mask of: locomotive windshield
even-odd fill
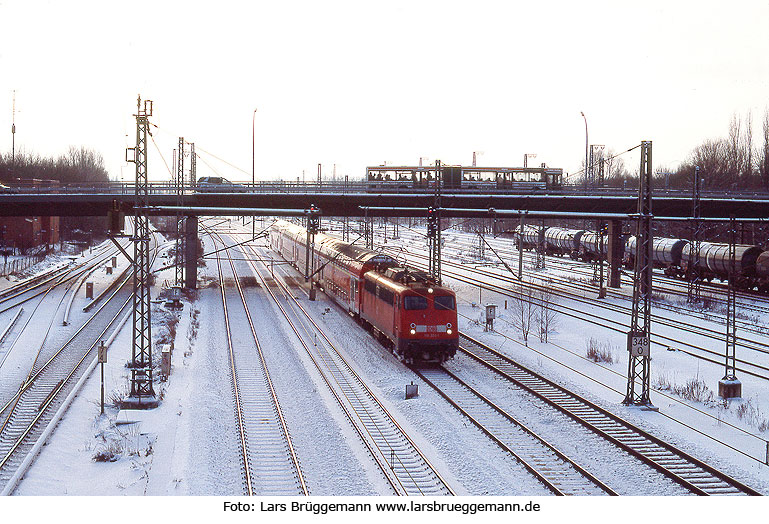
[[[455,301],[453,296],[448,295],[446,296],[435,296],[434,302],[436,310],[455,310]]]
[[[408,295],[404,297],[404,310],[422,310],[427,309],[427,298],[422,296],[408,296]]]

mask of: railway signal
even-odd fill
[[[314,258],[315,236],[320,229],[320,210],[312,203],[305,212],[307,219],[307,235],[306,244],[309,248],[305,250],[306,255],[305,268],[305,282],[309,282],[310,286],[309,293],[309,300],[314,301],[316,297],[316,290],[312,283],[311,278],[314,272]]]

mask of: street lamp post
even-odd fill
[[[538,155],[536,154],[532,154],[526,153],[524,156],[524,168],[527,168],[527,161],[529,157],[534,158]]]
[[[253,112],[252,119],[252,192],[254,191],[255,181],[255,116],[257,111],[256,107]],[[252,215],[252,238],[256,237],[255,236],[255,221]]]
[[[586,138],[585,155],[584,184],[585,189],[587,189],[588,179],[589,146],[588,135],[588,128],[586,118],[584,112],[580,113],[584,120],[585,124],[585,134]]]

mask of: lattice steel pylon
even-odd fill
[[[427,233],[429,256],[429,261],[428,272],[431,278],[439,285],[441,284],[441,222],[440,218],[441,202],[442,169],[440,161],[436,161],[435,166],[436,170],[435,183],[434,201],[432,206],[428,207],[427,214],[428,214]]]
[[[149,118],[152,114],[152,100],[143,100],[139,96],[137,100],[136,126],[136,143],[133,160],[136,170],[134,212],[134,225],[133,292],[132,302],[133,310],[132,351],[130,397],[127,401],[134,407],[152,407],[157,404],[153,387],[150,285],[150,233],[148,213],[147,138],[149,131]]]
[[[699,269],[701,246],[700,234],[701,232],[701,210],[700,206],[701,188],[701,182],[699,174],[699,167],[695,166],[692,194],[692,236],[689,248],[689,260],[687,266],[687,301],[690,303],[698,303],[701,299],[701,277]]]
[[[736,371],[736,291],[735,281],[736,275],[736,223],[735,216],[731,215],[729,224],[730,229],[728,280],[726,328],[725,371],[722,381],[737,382]],[[723,393],[724,388],[721,386],[721,396],[726,397]],[[738,394],[730,394],[729,397],[736,396],[741,396]]]
[[[195,143],[187,143],[190,147],[190,160],[189,183],[189,187],[195,187],[196,183],[196,162]]]
[[[483,225],[477,229],[476,233],[478,236],[478,258],[481,260],[485,260],[485,243],[486,245],[485,236],[485,228]]]
[[[373,250],[374,244],[372,220],[368,213],[368,208],[365,209],[365,215],[361,224],[362,228],[362,232],[366,249]]]
[[[176,192],[176,204],[177,208],[176,215],[175,269],[175,285],[178,289],[184,284],[184,217],[181,210],[183,204],[184,184],[184,159],[185,143],[183,137],[179,137],[176,175],[174,178],[174,184]]]
[[[652,258],[653,242],[651,226],[652,218],[652,141],[643,141],[641,145],[640,180],[636,234],[636,244],[633,299],[630,330],[627,339],[629,358],[627,381],[627,392],[622,404],[629,405],[638,405],[652,407],[649,395],[650,362],[651,310],[652,282]]]
[[[545,268],[545,253],[546,249],[545,240],[545,223],[543,219],[538,230],[537,238],[536,253],[535,269],[539,270]]]

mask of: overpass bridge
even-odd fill
[[[412,217],[425,217],[425,209],[434,204],[433,192],[384,193],[367,191],[356,188],[327,185],[322,188],[315,187],[229,192],[186,192],[182,197],[182,213],[188,216],[300,214],[314,204],[323,216],[361,217],[365,216]],[[525,212],[536,217],[583,218],[622,218],[637,212],[638,198],[631,192],[582,194],[563,190],[544,193],[466,192],[442,191],[441,200],[443,217],[491,217]],[[72,188],[57,191],[0,194],[0,216],[106,216],[112,208],[132,215],[135,200],[132,188],[121,186],[118,190],[89,192]],[[704,219],[727,219],[732,215],[743,221],[769,221],[769,194],[730,194],[718,195],[711,193],[701,197],[700,212]],[[680,220],[692,216],[691,196],[683,192],[676,193],[664,192],[653,198],[653,210],[656,220]],[[177,202],[175,191],[158,187],[148,196],[149,214],[154,215],[175,215]]]

